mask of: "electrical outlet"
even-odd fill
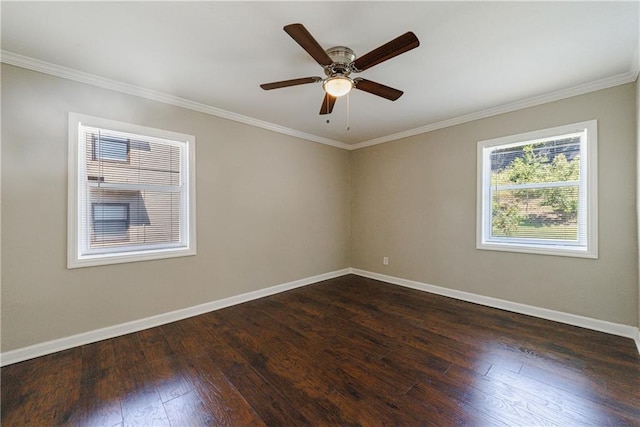
[[[389,265],[389,258],[387,257],[383,257],[383,265]]]

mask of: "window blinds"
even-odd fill
[[[185,238],[186,195],[183,180],[185,156],[183,145],[179,142],[90,127],[80,125],[81,136],[84,147],[84,163],[79,191],[82,202],[80,206],[79,217],[84,250],[89,253],[118,252],[149,248],[168,248],[180,246]]]
[[[498,146],[490,152],[490,185],[492,220],[490,237],[538,239],[562,241],[562,244],[581,243],[586,239],[586,225],[581,223],[585,218],[584,170],[581,160],[583,132],[507,146]]]

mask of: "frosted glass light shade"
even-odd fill
[[[354,85],[352,80],[347,77],[339,77],[331,77],[326,79],[323,83],[323,87],[326,92],[330,95],[335,97],[339,97],[345,95],[350,92]]]

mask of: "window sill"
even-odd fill
[[[483,250],[488,250],[519,253],[523,253],[543,255],[572,257],[596,259],[599,257],[595,250],[589,250],[577,247],[569,246],[563,246],[559,245],[555,246],[538,245],[496,242],[484,242],[476,244],[476,249]]]
[[[176,248],[149,250],[144,250],[126,253],[109,253],[85,255],[83,256],[69,257],[67,267],[69,269],[106,265],[123,263],[127,263],[154,260],[197,255],[195,248],[185,247],[183,248]]]

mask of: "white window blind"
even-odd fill
[[[70,266],[90,265],[151,259],[168,256],[188,255],[194,253],[194,226],[193,184],[190,180],[193,165],[193,137],[177,139],[174,133],[168,137],[156,136],[166,131],[153,130],[115,122],[103,123],[110,126],[96,126],[91,120],[79,121],[77,125],[76,169],[75,178],[76,202],[74,208],[76,213],[74,261],[70,260]],[[147,130],[147,134],[130,132],[129,129],[141,131]]]

